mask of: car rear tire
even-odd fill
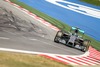
[[[60,43],[59,42],[60,37],[61,39],[62,33],[61,31],[58,31],[54,39],[54,42]]]

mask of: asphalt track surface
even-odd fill
[[[4,8],[10,11],[12,11],[13,14],[21,18],[22,19],[31,21],[33,23],[38,26],[41,31],[39,32],[38,33],[33,31],[34,32],[29,32],[17,31],[13,29],[9,28],[11,29],[7,28],[0,28],[0,48],[8,48],[22,50],[30,51],[41,52],[46,53],[59,54],[74,55],[80,55],[85,53],[83,52],[82,52],[76,49],[71,48],[61,44],[54,43],[53,40],[56,33],[57,32],[39,22],[28,15],[24,13],[20,10],[16,8],[10,4],[2,0],[0,0],[0,7]]]

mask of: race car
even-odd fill
[[[60,31],[58,31],[54,39],[54,42],[59,43],[61,43],[71,47],[79,49],[84,52],[86,52],[88,49],[91,41],[87,39],[84,39],[84,31],[77,27],[71,27],[71,28],[70,32]]]

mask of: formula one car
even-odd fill
[[[58,31],[54,39],[54,42],[59,43],[61,43],[71,47],[79,49],[84,52],[86,52],[88,49],[90,44],[90,40],[86,39],[83,39],[84,33],[84,31],[76,27],[71,27],[71,28],[70,32]]]

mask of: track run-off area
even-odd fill
[[[94,38],[99,41],[100,41],[100,37],[97,36],[100,36],[100,30],[99,32],[100,26],[99,26],[100,24],[100,7],[96,7],[95,5],[95,7],[91,5],[85,3],[85,4],[81,2],[79,2],[79,0],[39,0],[39,3],[38,0],[32,0],[34,1],[30,0],[19,0],[19,1],[24,3],[44,13],[52,17],[65,23],[69,25],[70,26],[76,26],[84,30],[86,34],[93,38]],[[78,2],[78,5],[77,3]]]

